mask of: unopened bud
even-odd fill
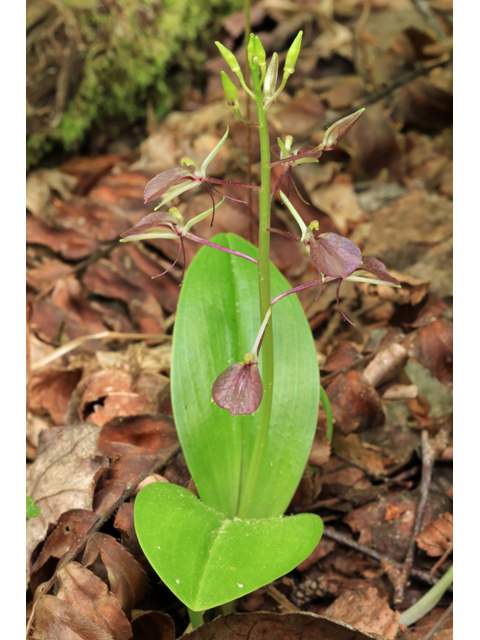
[[[295,65],[298,58],[300,52],[303,33],[303,31],[300,31],[291,45],[287,54],[284,69],[284,74],[291,75],[295,70]]]
[[[274,53],[271,60],[266,72],[263,90],[263,94],[264,100],[267,100],[273,96],[276,87],[278,74],[278,54]]]
[[[236,74],[241,71],[240,66],[234,54],[230,51],[223,45],[217,41],[215,42],[221,54],[232,71]]]
[[[223,71],[221,71],[222,82],[228,105],[234,108],[239,108],[239,103],[238,90],[232,81],[227,74]]]
[[[325,132],[322,144],[323,149],[327,151],[333,149],[344,136],[354,125],[365,110],[365,107],[356,112],[337,121]]]

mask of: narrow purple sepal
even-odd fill
[[[263,387],[260,374],[258,368],[258,364],[252,363],[247,364],[239,362],[232,365],[217,377],[213,385],[212,392],[212,396],[215,403],[222,408],[227,409],[233,416],[253,414],[259,408],[263,394]]]
[[[163,227],[170,228],[174,233],[176,227],[179,223],[178,219],[176,218],[168,212],[159,212],[150,213],[132,228],[124,232],[120,236],[122,239],[128,237],[144,234],[151,231],[152,232]]]
[[[371,273],[379,279],[396,285],[400,285],[400,282],[395,278],[389,274],[384,264],[379,260],[371,256],[366,256],[362,258],[362,264],[355,270],[363,270]]]
[[[161,196],[171,187],[179,183],[183,180],[188,178],[191,174],[190,172],[182,168],[177,167],[160,173],[147,183],[144,192],[144,203],[149,202]]]
[[[344,278],[350,275],[360,264],[362,260],[361,251],[354,242],[335,233],[327,233],[317,237],[310,235],[310,255],[313,262],[321,275]]]
[[[189,232],[184,234],[184,238],[185,237],[204,245],[212,248],[217,249],[230,254],[247,259],[253,263],[258,265],[258,260],[246,254],[232,250],[199,237]]]

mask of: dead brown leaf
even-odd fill
[[[132,630],[125,614],[122,610],[119,602],[108,589],[105,583],[90,571],[76,562],[70,562],[60,569],[57,575],[58,585],[57,597],[62,600],[80,614],[106,631],[116,640],[129,640],[132,636]]]
[[[62,600],[52,595],[45,595],[40,598],[36,609],[35,622],[35,629],[32,638],[35,640],[114,640],[113,636],[93,622],[85,618],[74,609]]]
[[[333,415],[342,433],[348,434],[354,431],[367,429],[383,424],[384,414],[379,396],[371,384],[358,371],[350,371],[335,377],[326,389],[332,408]]]
[[[27,519],[27,581],[30,568],[30,560],[32,552],[45,537],[50,524],[55,525],[63,513],[73,508],[92,510],[92,497],[98,477],[108,465],[107,459],[101,455],[98,449],[99,428],[86,422],[67,427],[57,427],[41,432],[39,440],[39,448],[37,458],[27,471],[27,484],[29,495],[33,498],[41,513],[38,517]]]
[[[453,384],[453,327],[451,322],[445,319],[439,319],[420,329],[407,339],[405,344],[410,356],[416,360],[435,375],[438,380],[444,384],[449,385]]]
[[[134,610],[132,613],[132,620],[133,640],[175,640],[175,626],[172,618],[163,612],[155,611],[141,611]]]
[[[254,612],[256,613],[232,614],[222,616],[210,623],[201,626],[182,638],[193,640],[239,640],[246,637],[250,640],[289,640],[300,637],[304,640],[318,640],[323,637],[333,640],[381,640],[377,636],[355,629],[348,624],[312,614],[303,612],[291,612],[280,614],[274,613]]]
[[[80,378],[81,374],[81,370],[73,370],[69,371],[55,370],[46,367],[34,373],[29,384],[29,407],[32,412],[42,415],[47,412],[58,426],[64,423],[64,418],[73,392]]]
[[[111,536],[97,532],[90,537],[85,548],[83,559],[83,565],[88,566],[93,564],[99,555],[107,571],[111,591],[120,603],[124,612],[129,616],[134,605],[142,598],[146,591],[148,582],[146,574],[139,564],[128,551]]]
[[[435,557],[440,556],[446,551],[451,548],[453,541],[453,515],[447,512],[442,515],[442,517],[432,522],[424,528],[416,538],[417,545],[429,555]]]
[[[337,598],[334,603],[325,610],[325,616],[345,622],[360,630],[372,633],[380,634],[389,640],[394,640],[398,629],[400,613],[389,608],[386,598],[379,597],[378,590],[372,587],[368,587],[362,591],[354,592],[346,592]]]

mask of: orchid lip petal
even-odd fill
[[[233,416],[253,414],[259,408],[263,395],[263,387],[257,363],[252,362],[246,363],[239,362],[232,365],[219,375],[215,381],[212,388],[212,397],[215,403],[222,408],[227,409]]]

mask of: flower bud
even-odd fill
[[[223,45],[218,41],[214,43],[216,44],[221,54],[232,71],[236,74],[241,71],[240,66],[234,54],[230,51]]]
[[[362,108],[354,113],[339,120],[329,127],[325,133],[322,144],[323,149],[327,151],[333,149],[344,136],[354,125],[366,109]]]
[[[303,31],[300,31],[291,45],[287,54],[284,69],[284,74],[291,75],[295,70],[295,65],[298,58],[300,52],[303,33]]]
[[[263,94],[264,100],[267,100],[273,96],[276,87],[278,74],[278,54],[274,53],[271,60],[266,72],[263,90]]]
[[[222,82],[228,105],[229,106],[238,109],[239,107],[239,102],[238,91],[236,87],[232,81],[227,74],[223,71],[221,71]]]

